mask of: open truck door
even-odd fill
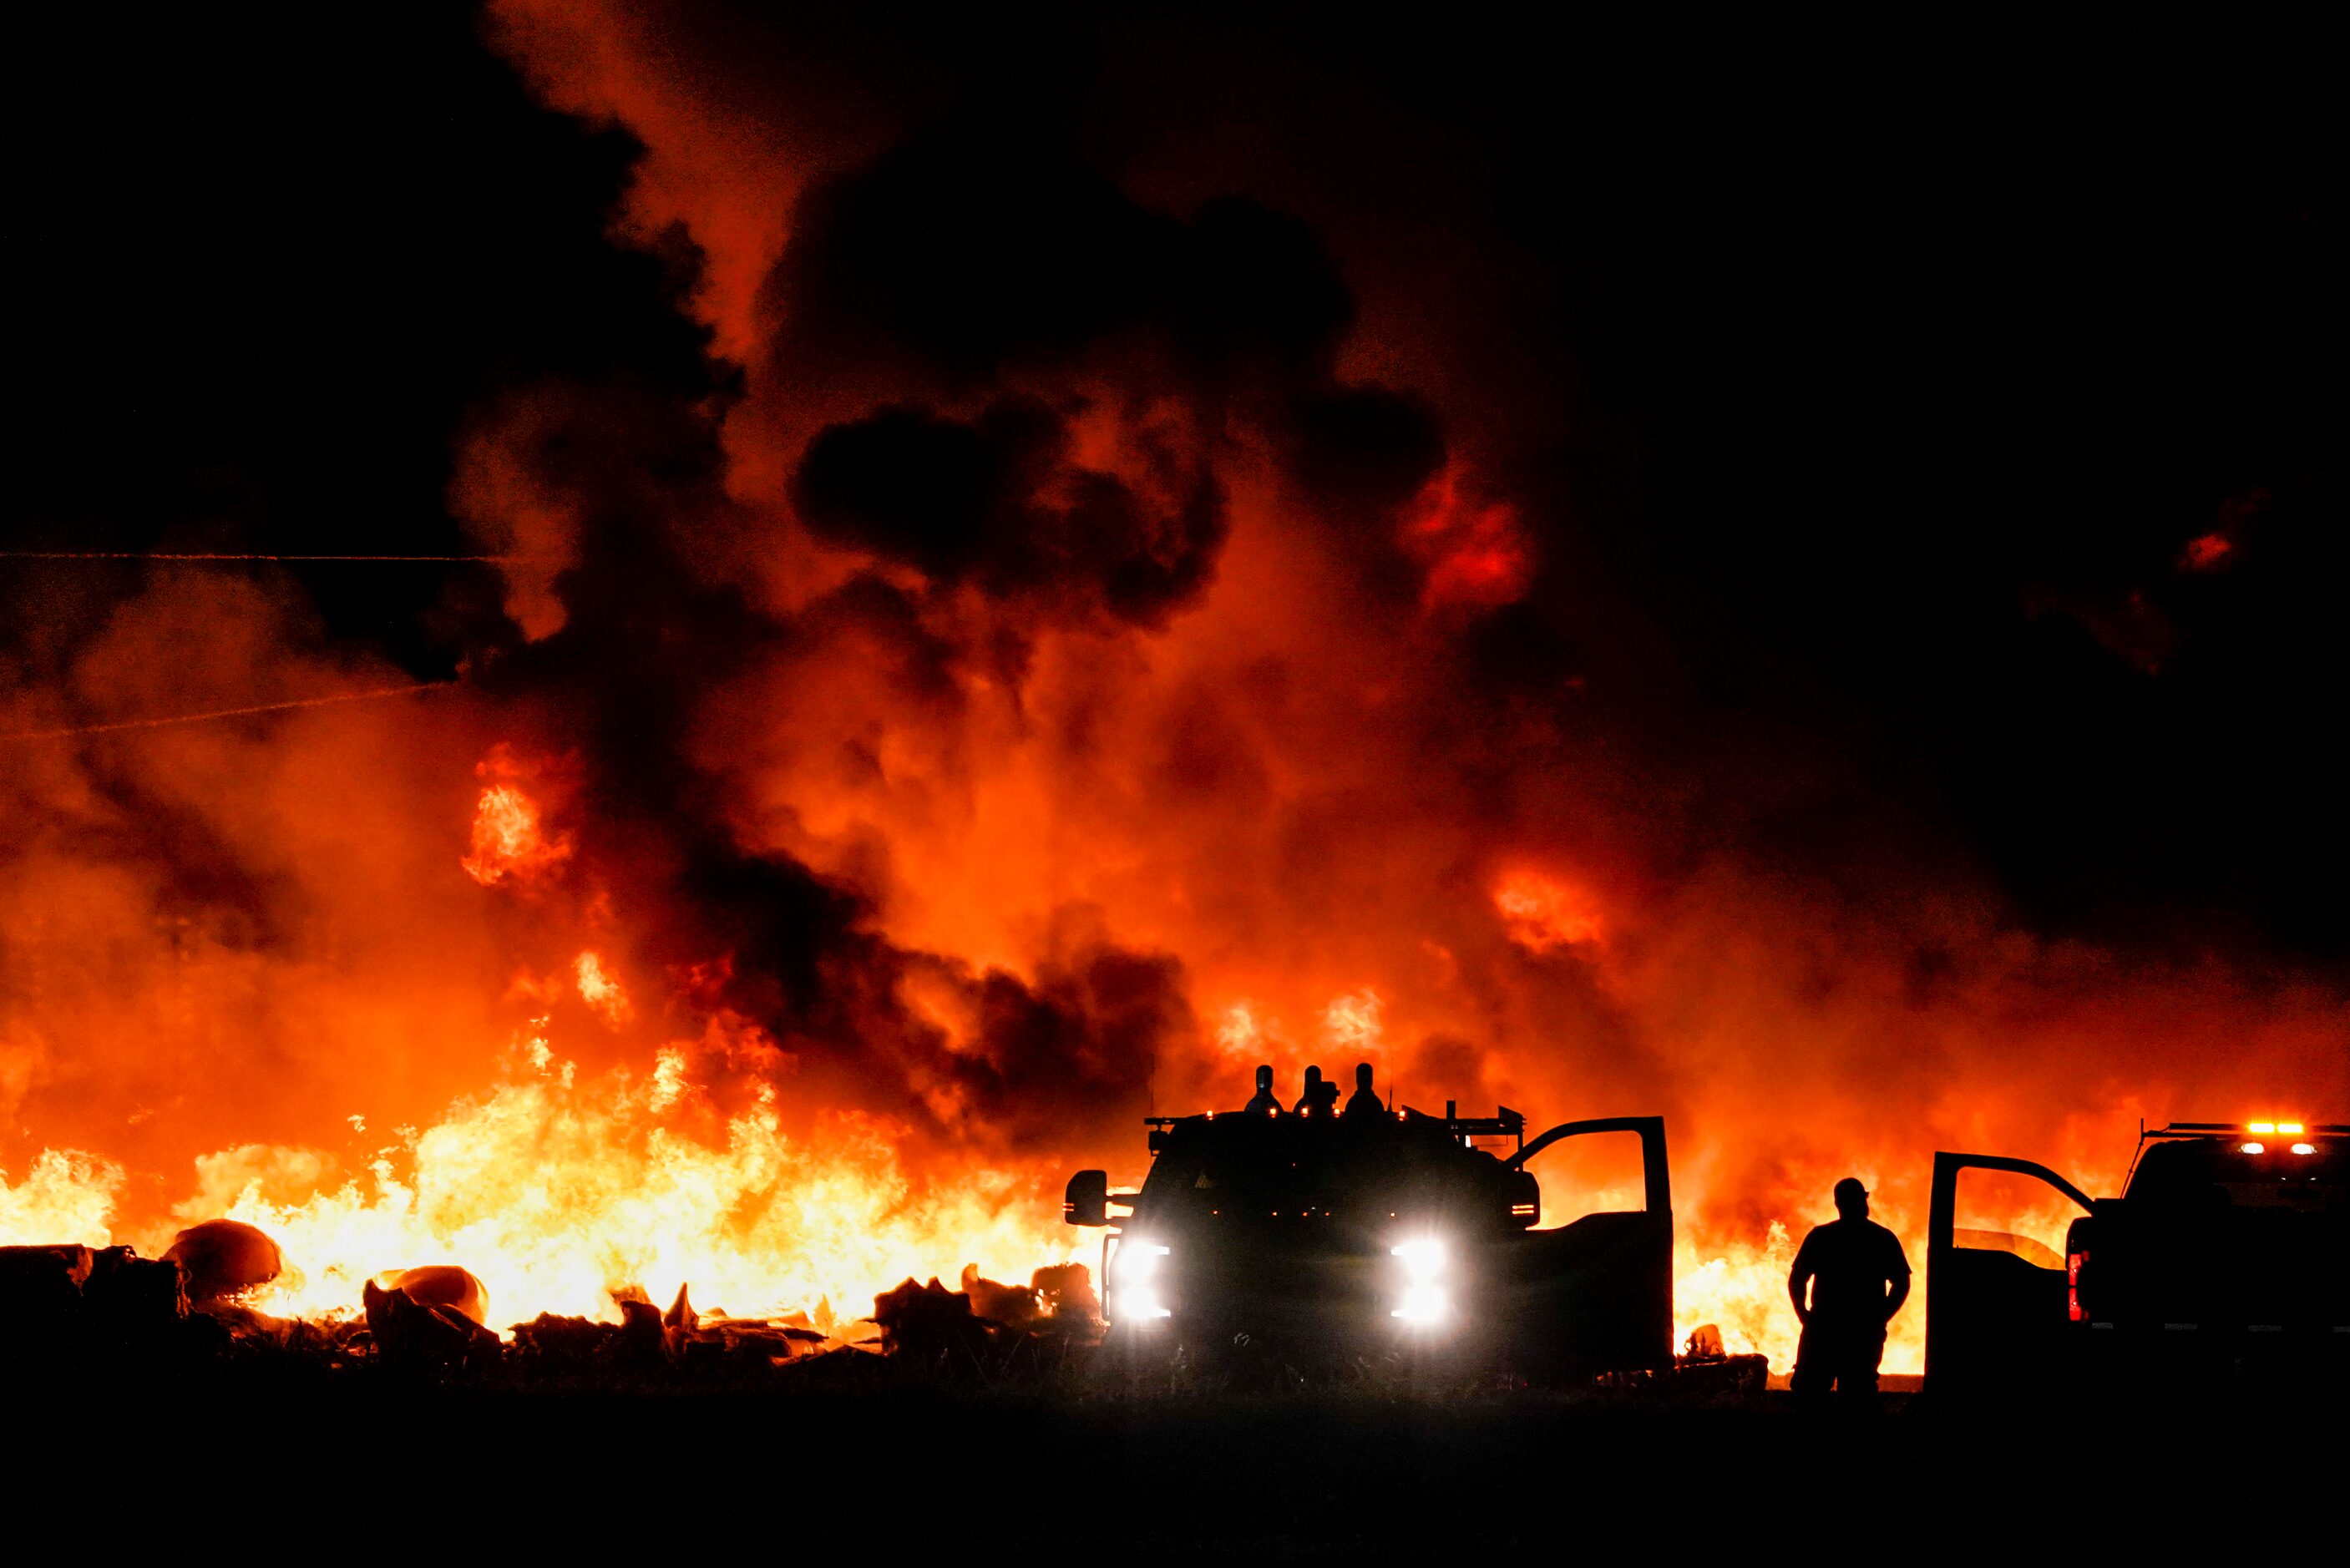
[[[1506,1163],[1522,1171],[1530,1158],[1564,1139],[1607,1133],[1633,1132],[1641,1142],[1644,1200],[1642,1210],[1588,1213],[1558,1230],[1530,1231],[1514,1248],[1513,1358],[1528,1376],[1576,1379],[1615,1370],[1669,1371],[1674,1360],[1672,1277],[1673,1225],[1664,1121],[1657,1116],[1589,1119],[1562,1124],[1530,1140]]]
[[[1927,1264],[1926,1389],[1942,1398],[2045,1386],[2056,1370],[2067,1324],[2067,1284],[2064,1258],[2038,1242],[2009,1233],[1960,1230],[1956,1224],[1961,1174],[1970,1169],[2007,1172],[2039,1180],[2089,1213],[2093,1200],[2060,1174],[2034,1162],[2003,1157],[1937,1151],[1934,1158]]]

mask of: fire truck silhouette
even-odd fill
[[[1552,1380],[1673,1368],[1671,1190],[1662,1117],[1626,1116],[1567,1122],[1527,1139],[1523,1115],[1505,1106],[1488,1118],[1387,1110],[1361,1093],[1343,1114],[1306,1102],[1285,1113],[1268,1096],[1255,1111],[1146,1118],[1153,1163],[1139,1191],[1110,1192],[1103,1170],[1080,1171],[1068,1183],[1064,1216],[1070,1224],[1107,1227],[1103,1269],[1112,1345],[1213,1355],[1237,1342],[1269,1344],[1297,1363],[1394,1348],[1496,1356],[1524,1376]],[[1610,1133],[1633,1134],[1640,1142],[1643,1202],[1638,1210],[1587,1214],[1557,1230],[1540,1230],[1542,1190],[1525,1163],[1561,1141]],[[1499,1154],[1476,1146],[1502,1139],[1513,1147]]]

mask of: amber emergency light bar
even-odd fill
[[[2158,1128],[2146,1130],[2142,1135],[2145,1138],[2256,1135],[2307,1136],[2333,1137],[2350,1137],[2350,1124],[2321,1124],[2311,1126],[2299,1122],[2262,1122],[2243,1124],[2201,1123],[2176,1123]]]

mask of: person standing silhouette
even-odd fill
[[[1282,1106],[1273,1091],[1273,1068],[1269,1065],[1259,1065],[1255,1073],[1256,1093],[1244,1107],[1244,1115],[1278,1115]]]
[[[1345,1105],[1344,1116],[1350,1118],[1383,1116],[1386,1109],[1372,1088],[1373,1070],[1370,1063],[1358,1064],[1356,1072],[1356,1091]]]
[[[1789,1293],[1803,1327],[1790,1387],[1801,1402],[1816,1405],[1834,1389],[1849,1407],[1873,1407],[1887,1327],[1909,1293],[1912,1272],[1898,1236],[1869,1220],[1868,1192],[1856,1177],[1837,1181],[1833,1194],[1839,1219],[1812,1229],[1798,1250],[1789,1278]]]
[[[1306,1116],[1334,1114],[1340,1093],[1336,1084],[1326,1081],[1318,1065],[1309,1065],[1305,1071],[1303,1095],[1294,1108],[1296,1114]]]

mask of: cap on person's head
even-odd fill
[[[1269,1064],[1261,1064],[1256,1069],[1256,1083],[1259,1089],[1269,1088],[1272,1081],[1273,1070]]]
[[[1355,1073],[1356,1080],[1358,1089],[1367,1092],[1372,1087],[1373,1069],[1369,1063],[1359,1063]]]
[[[1305,1074],[1305,1081],[1308,1086],[1318,1085],[1322,1079],[1322,1072],[1318,1065],[1307,1065]]]
[[[1869,1195],[1862,1182],[1856,1177],[1847,1177],[1836,1182],[1833,1193],[1835,1201],[1840,1208],[1853,1202],[1865,1201]]]

